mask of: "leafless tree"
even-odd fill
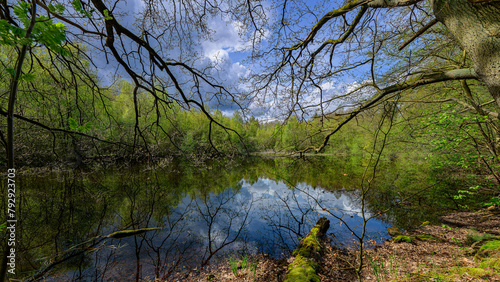
[[[333,134],[363,111],[395,97],[403,92],[410,94],[418,87],[449,81],[463,81],[465,89],[468,80],[479,80],[486,86],[494,103],[499,105],[500,49],[499,25],[500,5],[498,1],[437,0],[433,1],[409,0],[380,1],[376,0],[361,0],[357,1],[320,1],[311,5],[304,1],[282,1],[273,3],[276,19],[271,27],[270,48],[262,51],[256,59],[264,58],[259,74],[254,77],[255,92],[254,97],[268,103],[280,104],[285,118],[292,114],[305,117],[317,114],[327,118],[333,114],[340,113],[346,117],[338,125],[327,129],[323,142],[302,151],[313,150],[319,152],[324,148]],[[483,103],[466,98],[459,101],[449,96],[456,103],[478,113],[482,112],[498,120],[498,109],[488,110]]]

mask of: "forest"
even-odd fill
[[[2,259],[1,280],[18,279],[25,281],[371,281],[485,281],[499,279],[500,193],[500,2],[468,0],[230,1],[189,0],[185,1],[30,0],[4,1],[0,1],[0,165],[2,169],[2,214],[0,220]],[[434,261],[435,250],[425,267],[415,266],[381,246],[395,244],[403,254],[404,244],[459,252],[462,263],[455,257]],[[323,215],[332,227],[321,238],[320,254],[306,259],[300,250],[317,227],[314,223]],[[484,213],[493,228],[477,225],[485,219],[465,223],[454,219],[472,216]],[[448,271],[446,261],[455,262]]]

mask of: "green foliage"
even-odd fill
[[[0,44],[10,46],[40,44],[62,55],[67,56],[71,54],[65,49],[63,45],[66,39],[65,29],[66,28],[64,24],[57,22],[54,23],[51,19],[46,16],[40,15],[36,18],[35,24],[29,38],[25,38],[26,30],[31,24],[30,10],[31,6],[28,2],[20,1],[15,5],[13,7],[14,13],[19,21],[23,24],[24,28],[17,27],[10,24],[5,20],[0,20]],[[63,5],[57,4],[50,7],[56,12],[62,12],[64,9]]]
[[[48,48],[60,54],[65,56],[69,56],[70,54],[64,47],[63,45],[66,39],[65,31],[66,27],[63,23],[53,23],[52,20],[47,17],[43,16],[39,16],[37,19],[37,23],[34,28],[32,34],[34,38],[35,42],[44,45]]]
[[[90,10],[92,11],[86,11],[83,7],[81,1],[82,0],[73,0],[71,3],[73,7],[76,11],[80,13],[84,16],[88,18],[91,18],[92,15],[95,10],[95,9]],[[62,14],[62,11],[61,12]]]
[[[48,5],[50,11],[57,14],[61,15],[65,10],[65,6],[59,3],[53,4],[52,3]],[[81,2],[80,5],[81,7]]]
[[[24,38],[25,32],[25,30],[21,28],[14,26],[10,25],[6,20],[2,19],[0,19],[0,44],[3,45],[13,46],[17,44],[26,44],[30,43],[30,41],[25,39],[18,39],[20,38]]]
[[[109,15],[109,12],[106,8],[103,12],[104,12],[104,18],[107,20],[111,20],[114,18]]]
[[[500,197],[492,197],[488,202],[484,203],[485,206],[500,206]]]
[[[87,132],[91,130],[93,126],[91,122],[87,122],[83,125],[78,125],[75,119],[71,117],[68,119],[68,123],[70,130],[83,133]]]

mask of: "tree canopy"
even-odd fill
[[[341,1],[184,1],[168,3],[157,1],[105,1],[99,0],[0,2],[0,29],[2,50],[6,57],[17,60],[3,60],[2,72],[11,76],[2,92],[1,114],[9,119],[15,118],[33,126],[47,130],[52,134],[59,132],[82,136],[120,146],[136,148],[141,143],[148,152],[151,139],[146,134],[154,129],[168,134],[170,141],[176,138],[164,128],[163,121],[171,121],[177,107],[184,109],[197,108],[208,120],[207,135],[209,144],[214,136],[214,125],[227,134],[241,136],[212,111],[220,105],[230,105],[246,114],[257,108],[274,107],[271,112],[279,118],[289,119],[292,115],[306,120],[316,116],[326,120],[335,115],[345,116],[336,125],[323,127],[321,141],[299,150],[322,152],[333,134],[363,111],[388,102],[403,106],[413,101],[453,103],[497,122],[500,102],[499,69],[500,59],[500,1],[437,0],[433,1],[410,0],[372,1],[367,0]],[[204,63],[197,45],[210,40],[214,32],[209,24],[215,17],[237,25],[241,36],[251,48],[248,59],[249,73],[239,84],[245,85],[243,90],[226,84],[220,76],[217,63]],[[110,103],[120,91],[120,87],[105,87],[111,83],[98,75],[98,70],[107,66],[118,76],[130,82],[130,88],[133,123],[133,138],[111,140],[87,133],[90,128],[84,117],[90,113],[103,115],[99,120],[108,120],[101,130],[120,123]],[[57,100],[63,92],[72,97],[72,107],[79,113],[62,116],[59,108],[60,124],[44,124],[40,114],[32,111],[21,101],[17,109],[15,102],[18,82],[23,93],[31,93],[23,101]],[[417,87],[458,80],[464,95],[460,97],[450,95],[438,98],[414,96]],[[34,82],[37,72],[52,83],[52,87],[44,89]],[[13,143],[10,128],[5,137],[2,128],[1,135],[4,146]],[[484,100],[484,91],[488,93],[494,103]]]
[[[275,99],[287,105],[285,114],[295,113],[303,116],[313,111],[324,116],[347,109],[348,115],[338,126],[330,130],[321,145],[310,148],[320,152],[328,142],[330,136],[361,112],[405,93],[411,94],[412,90],[420,86],[448,81],[478,80],[485,83],[491,96],[497,103],[499,74],[498,69],[500,42],[498,37],[500,8],[499,1],[488,1],[480,3],[453,0],[449,1],[349,1],[345,3],[323,2],[316,7],[310,7],[299,1],[286,1],[276,5],[278,19],[274,25],[271,52],[275,59],[266,61],[264,70],[258,80],[258,91],[275,95]],[[467,100],[459,102],[471,109],[482,111],[474,101]],[[335,84],[343,90],[333,92]],[[495,116],[497,111],[484,110]]]

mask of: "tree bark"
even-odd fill
[[[430,0],[436,18],[444,24],[459,43],[464,48],[474,64],[474,68],[480,80],[486,84],[492,96],[500,108],[500,1],[492,1],[484,3],[471,3],[465,0]]]
[[[321,281],[319,276],[316,274],[319,267],[318,261],[320,260],[322,253],[322,246],[319,240],[326,235],[326,233],[330,226],[330,221],[325,217],[321,217],[305,238],[300,241],[298,247],[294,250],[293,254],[295,257],[292,263],[289,264],[285,282],[312,282]]]
[[[8,169],[14,169],[14,135],[13,131],[14,125],[14,112],[19,80],[21,77],[23,64],[29,45],[30,44],[23,44],[16,63],[15,73],[11,81],[8,101],[7,124],[7,146],[6,148]],[[0,281],[6,281],[7,269],[7,264],[8,262],[7,257],[9,250],[6,239],[4,239],[4,254],[0,268]],[[32,3],[31,8],[31,18],[29,26],[26,29],[25,40],[30,37],[36,22],[36,4]]]

